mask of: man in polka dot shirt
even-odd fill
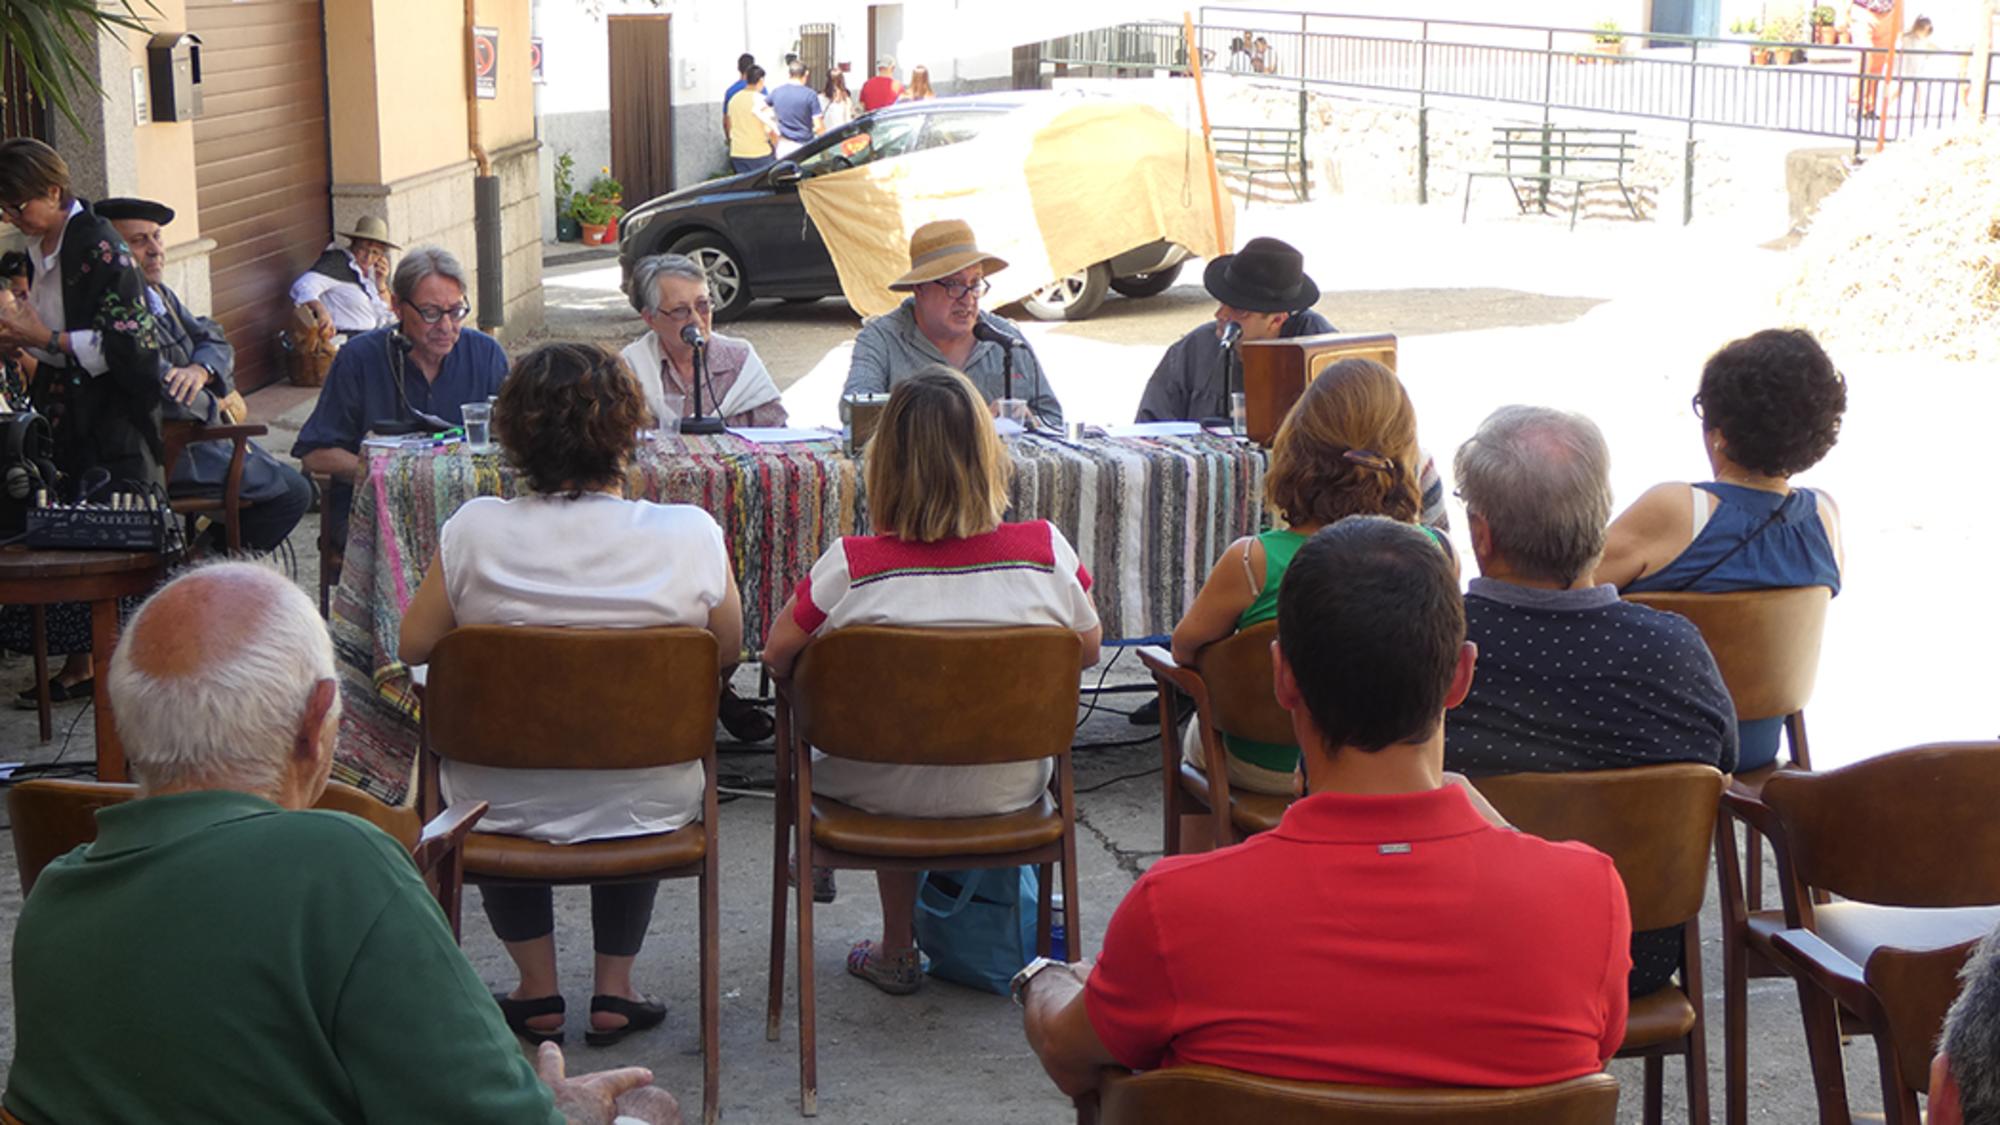
[[[1468,638],[1479,647],[1478,674],[1464,705],[1448,713],[1446,767],[1472,776],[1526,771],[1563,772],[1693,761],[1732,771],[1738,754],[1733,704],[1705,642],[1687,619],[1620,600],[1615,587],[1590,585],[1611,512],[1608,450],[1598,426],[1582,416],[1539,407],[1508,406],[1492,414],[1456,455],[1455,471],[1481,576],[1472,579],[1465,600]],[[1677,930],[1634,934],[1631,992],[1640,996],[1664,986],[1678,968],[1680,935]]]

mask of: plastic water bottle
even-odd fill
[[[1052,894],[1051,949],[1050,955],[1055,961],[1065,962],[1069,961],[1066,936],[1066,914],[1064,898],[1060,891]]]

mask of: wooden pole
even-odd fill
[[[1212,145],[1210,121],[1206,104],[1200,53],[1195,34],[1191,13],[1184,11],[1184,39],[1198,103],[1205,157],[1211,194],[1212,212],[1218,254],[1229,254],[1234,248],[1228,243],[1223,209],[1224,205],[1216,159]]]

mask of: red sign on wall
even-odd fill
[[[499,53],[499,32],[497,28],[474,27],[475,94],[480,99],[497,99],[497,61]]]

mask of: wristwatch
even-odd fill
[[[1065,962],[1046,957],[1037,957],[1015,974],[1010,983],[1010,993],[1017,1006],[1023,1006],[1026,986],[1035,976],[1050,967],[1064,966]]]
[[[62,334],[62,330],[53,328],[47,346],[45,350],[53,355],[62,353],[60,346],[60,342]]]

